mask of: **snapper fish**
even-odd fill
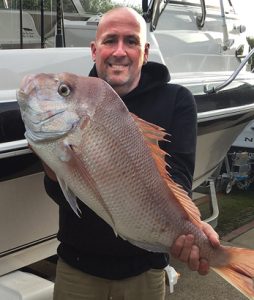
[[[183,234],[193,234],[195,238],[195,243],[200,249],[200,255],[208,260],[211,267],[219,274],[250,299],[254,299],[254,250],[241,248],[221,246],[215,250],[202,230],[200,214],[198,209],[181,186],[175,183],[166,171],[165,152],[159,148],[158,142],[165,139],[166,132],[161,128],[145,121],[130,113],[121,99],[113,89],[104,81],[98,78],[78,76],[70,73],[52,74],[42,74],[24,76],[17,94],[17,98],[26,130],[25,136],[34,151],[56,174],[60,185],[67,200],[77,216],[84,217],[77,204],[76,197],[82,201],[111,226],[115,233],[131,243],[144,249],[155,252],[170,252],[170,248],[176,238]]]

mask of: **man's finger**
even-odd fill
[[[207,260],[202,258],[201,257],[200,262],[198,272],[200,275],[207,275],[209,271],[209,264]]]
[[[182,235],[178,237],[171,247],[170,251],[172,256],[175,256],[173,257],[178,258],[180,255],[183,247],[184,247],[185,238],[186,236],[184,235]]]
[[[188,263],[189,261],[189,259],[192,248],[194,241],[194,236],[192,235],[187,235],[185,238],[183,247],[181,252],[179,256],[179,259],[183,262]]]
[[[211,243],[214,248],[215,246],[215,248],[220,246],[219,236],[215,230],[214,230],[212,226],[207,223],[204,222],[203,225],[203,231],[206,235]]]
[[[198,271],[200,266],[199,248],[195,245],[193,245],[191,249],[191,253],[190,253],[188,266],[190,270],[194,271]]]

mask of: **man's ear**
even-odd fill
[[[93,61],[95,61],[96,57],[96,45],[95,41],[93,41],[90,43],[90,47]]]
[[[148,60],[150,46],[150,44],[148,43],[145,44],[144,55],[144,65]]]

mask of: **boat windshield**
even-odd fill
[[[136,4],[140,1],[122,0],[123,1],[110,0],[103,0],[99,1],[95,0],[0,0],[0,49],[43,48],[65,46],[75,47],[84,46],[89,46],[90,42],[94,37],[99,18],[106,11],[117,5],[128,5],[141,10],[141,5]]]

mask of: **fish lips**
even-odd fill
[[[16,92],[16,97],[19,104],[22,118],[25,125],[26,131],[26,137],[31,140],[35,142],[39,141],[56,139],[63,136],[69,132],[77,124],[78,120],[76,115],[68,122],[63,122],[60,130],[55,127],[50,125],[55,122],[59,118],[65,118],[61,115],[64,115],[66,111],[66,107],[61,105],[62,107],[52,109],[47,111],[39,110],[39,106],[31,105],[32,98],[28,95],[21,89]]]
[[[74,119],[68,122],[61,122],[62,126],[54,126],[54,121],[58,122],[58,118],[64,121],[65,110],[58,110],[53,112],[51,111],[43,113],[37,113],[33,112],[33,114],[29,113],[29,111],[22,114],[22,117],[24,121],[27,133],[26,136],[35,142],[36,141],[51,140],[56,139],[65,135],[69,132],[75,127],[79,120],[78,119]],[[38,119],[41,118],[41,120]]]
[[[46,141],[55,140],[64,136],[69,132],[69,130],[63,131],[48,132],[37,130],[39,131],[32,130],[28,127],[25,125],[26,130],[25,135],[25,136],[28,141],[30,140],[36,143],[43,141]]]

